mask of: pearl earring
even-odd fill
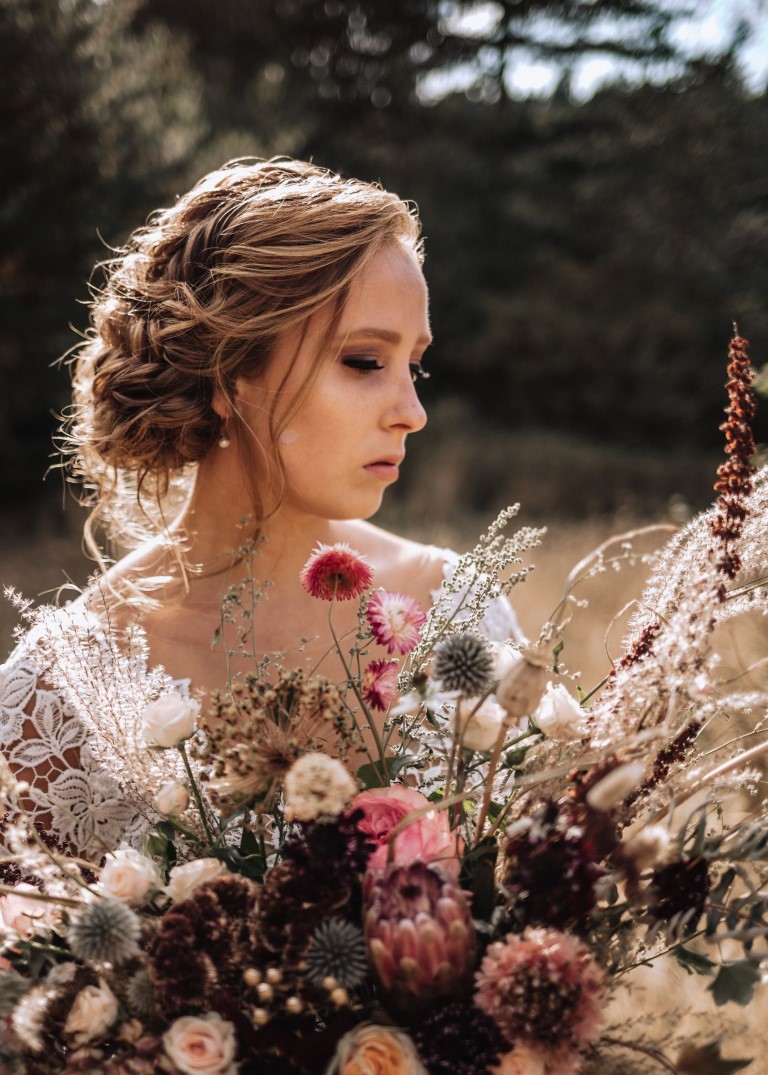
[[[228,448],[231,442],[229,437],[227,434],[226,424],[224,424],[222,428],[221,434],[218,440],[218,446],[223,449]]]

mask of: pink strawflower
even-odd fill
[[[398,675],[398,665],[396,661],[378,660],[370,663],[363,673],[361,685],[361,692],[366,703],[374,709],[385,712],[391,703],[397,695]]]
[[[388,839],[393,829],[408,815],[431,805],[421,793],[398,784],[385,788],[370,789],[359,794],[352,800],[352,807],[363,810],[364,816],[358,823],[358,829],[367,835],[376,848],[368,860],[368,871],[379,871],[386,868],[388,854]],[[394,839],[394,864],[403,865],[416,861],[435,862],[447,876],[458,877],[460,870],[460,856],[463,851],[463,840],[450,830],[447,811],[430,809],[427,813],[405,827]]]
[[[365,611],[373,636],[377,643],[386,647],[388,652],[404,655],[414,649],[421,639],[420,629],[426,621],[427,617],[417,602],[408,596],[388,591],[377,591],[371,598]]]
[[[369,588],[373,578],[373,571],[363,557],[343,541],[330,545],[318,544],[299,575],[303,588],[312,596],[325,601],[338,600],[342,601],[358,597]]]
[[[475,1003],[495,1021],[510,1043],[518,1043],[541,1057],[547,1070],[557,1071],[558,1075],[575,1075],[581,1070],[583,1050],[599,1038],[601,1023],[603,973],[586,946],[575,938],[558,930],[527,927],[522,934],[508,934],[504,941],[490,944],[476,977]]]

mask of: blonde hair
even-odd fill
[[[416,209],[375,184],[346,179],[313,165],[284,158],[235,160],[204,177],[172,207],[154,213],[146,226],[133,233],[120,255],[101,265],[107,278],[91,302],[91,330],[73,352],[73,405],[65,426],[65,447],[74,473],[83,479],[93,511],[85,539],[93,549],[92,525],[101,524],[108,537],[127,547],[163,530],[170,512],[189,494],[196,467],[222,436],[222,421],[211,406],[217,389],[233,413],[226,433],[237,435],[243,422],[235,402],[235,383],[238,377],[257,377],[265,368],[280,336],[291,328],[305,331],[309,318],[323,308],[331,313],[324,344],[337,327],[351,283],[377,252],[399,239],[423,259]],[[278,460],[276,441],[279,431],[272,409],[268,450]],[[313,373],[287,408],[294,414],[313,382]],[[241,450],[249,451],[245,438],[237,437]]]

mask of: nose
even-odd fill
[[[407,433],[417,432],[425,427],[427,420],[427,414],[418,396],[414,384],[409,373],[406,378],[399,380],[395,389],[395,394],[389,409],[385,412],[384,421],[387,427],[403,430]]]

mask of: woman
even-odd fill
[[[343,679],[343,668],[330,643],[326,604],[315,600],[301,587],[300,570],[316,544],[347,543],[365,557],[374,572],[374,585],[408,595],[428,607],[450,561],[447,551],[401,539],[363,521],[376,512],[404,457],[407,437],[423,428],[427,417],[415,391],[431,336],[419,228],[414,212],[395,195],[297,161],[233,162],[208,176],[131,238],[125,251],[107,266],[107,282],[92,302],[92,333],[75,353],[74,407],[67,440],[77,469],[94,493],[94,518],[119,540],[138,539],[137,548],[107,570],[67,613],[92,618],[117,646],[140,630],[145,661],[205,696],[277,650],[285,662]],[[30,787],[28,805],[42,828],[53,832],[66,848],[93,855],[117,843],[134,816],[114,784],[103,784],[72,700],[42,681],[34,646],[27,642],[5,668],[6,706],[0,747]],[[251,576],[262,591],[249,624],[247,654],[226,636],[213,646],[226,594],[251,594]],[[337,634],[354,634],[358,618],[355,601],[334,610]],[[506,603],[496,603],[494,634],[515,633],[514,617]]]

